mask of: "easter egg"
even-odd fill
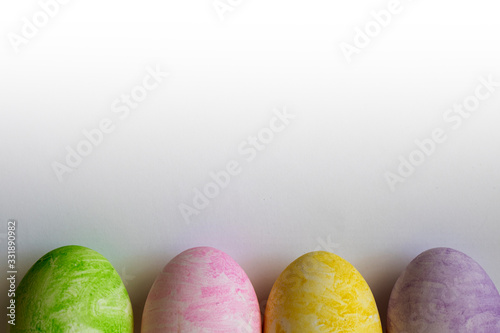
[[[142,333],[178,332],[261,333],[261,320],[258,301],[252,284],[242,268],[227,254],[219,250],[209,247],[198,247],[184,251],[170,261],[156,279],[150,291],[145,304],[142,321]]]
[[[347,261],[332,253],[321,251],[306,253],[294,261],[284,270],[275,282],[266,305],[264,320],[264,333],[348,332],[357,333],[383,333],[377,307],[369,286],[359,272]]]
[[[424,252],[414,259],[403,272],[397,281],[392,291],[388,308],[388,333],[500,333],[500,296],[493,282],[479,264],[463,253],[449,248],[435,248]]]
[[[64,246],[51,251],[38,260],[28,271],[18,286],[16,293],[16,325],[11,327],[11,332],[133,332],[133,319],[131,303],[127,292],[118,274],[108,260],[98,253],[88,248],[80,246]]]

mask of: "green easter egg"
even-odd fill
[[[130,299],[120,277],[109,261],[97,252],[88,248],[80,246],[64,246],[51,251],[38,260],[30,269],[20,283],[16,292],[16,325],[11,327],[11,333],[24,332],[126,332],[133,332],[133,317]]]

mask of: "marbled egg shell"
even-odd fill
[[[164,268],[152,286],[145,304],[142,322],[142,333],[179,332],[256,333],[261,333],[261,320],[258,301],[252,284],[242,268],[227,254],[219,250],[209,247],[198,247],[184,251],[171,260]]]
[[[132,309],[129,297],[120,277],[109,261],[97,252],[83,246],[64,246],[51,251],[38,260],[30,269],[22,280],[16,292],[16,302],[17,316],[16,325],[11,327],[11,332],[126,332],[133,332],[133,320]]]
[[[388,333],[500,333],[500,296],[493,282],[479,264],[465,254],[449,248],[435,248],[424,252],[414,259],[403,272],[397,281],[391,294],[388,310]]]
[[[362,276],[349,262],[334,254],[322,251],[308,253],[300,257],[293,262],[283,271],[274,284],[267,302],[264,319],[264,333],[350,332],[355,333],[382,333],[381,321],[373,295],[368,285]]]

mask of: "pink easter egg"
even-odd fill
[[[146,333],[175,332],[260,333],[261,329],[261,321],[258,300],[251,282],[241,267],[226,253],[211,247],[198,247],[184,251],[170,261],[156,279],[148,295],[143,314],[141,332]]]

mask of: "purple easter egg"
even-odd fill
[[[392,291],[388,306],[387,333],[500,333],[500,295],[493,282],[479,264],[468,256],[458,251],[448,248],[435,248],[422,253],[413,260],[403,272],[397,281]]]

